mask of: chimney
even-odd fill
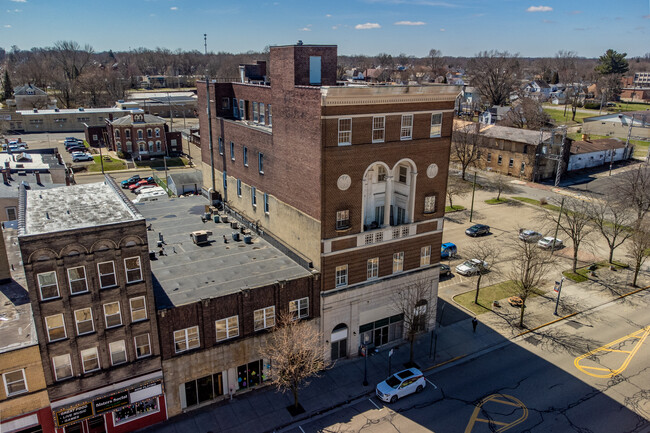
[[[9,185],[8,179],[6,171],[2,171],[3,180],[4,184]]]
[[[42,186],[41,182],[40,173],[41,172],[36,171],[35,173],[36,181],[37,185],[38,185]]]

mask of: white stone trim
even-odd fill
[[[360,114],[350,114],[328,115],[323,115],[319,118],[323,119],[354,118],[359,118],[368,117],[370,118],[375,117],[400,116],[404,114],[412,114],[416,115],[423,114],[454,113],[454,109],[448,109],[446,110],[432,110],[410,111],[386,112],[375,112]],[[440,138],[438,137],[432,137],[435,138]]]

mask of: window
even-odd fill
[[[239,179],[237,179],[237,193],[238,197],[240,197],[242,196],[241,189],[241,180]]]
[[[337,266],[336,269],[336,287],[344,286],[347,285],[347,277],[348,267],[347,265],[343,265],[341,266]]]
[[[53,270],[49,272],[41,273],[37,275],[41,296],[41,300],[45,300],[57,298],[59,297],[59,293],[57,279],[56,274]]]
[[[134,322],[148,319],[147,318],[146,300],[144,296],[140,296],[142,297],[138,297],[130,299],[131,321]]]
[[[309,79],[310,85],[321,85],[321,56],[310,56]]]
[[[424,213],[435,213],[436,209],[436,197],[435,195],[431,195],[429,196],[425,196],[424,203]]]
[[[227,173],[225,170],[223,173],[223,185],[224,191],[227,190]]]
[[[140,257],[132,257],[124,260],[126,272],[127,283],[137,282],[142,280],[142,274],[140,264]]]
[[[60,355],[52,357],[55,379],[57,381],[63,380],[67,378],[72,377],[73,373],[70,356],[69,354]]]
[[[295,319],[299,319],[308,317],[309,313],[309,297],[305,297],[295,300],[289,302],[289,312],[293,317]]]
[[[118,140],[118,142],[116,142],[116,149],[119,153],[122,149],[121,144]]]
[[[271,126],[272,126],[272,106],[270,103],[268,106],[268,125]]]
[[[150,337],[148,333],[140,335],[134,337],[134,341],[136,356],[136,358],[141,358],[146,357],[151,355]]]
[[[74,315],[76,324],[77,334],[80,335],[86,334],[94,332],[94,325],[91,308],[85,308],[74,311]]]
[[[144,142],[140,142],[139,144],[138,142],[139,151],[140,153],[145,152],[145,144]]]
[[[443,113],[434,113],[436,114],[432,114],[431,118],[430,133],[430,137],[439,137],[441,136],[442,114]]]
[[[125,341],[123,339],[118,341],[112,342],[109,344],[109,348],[111,360],[111,365],[116,365],[127,362],[127,357]]]
[[[509,168],[512,168],[514,164],[514,160],[515,159],[511,158],[509,160]]]
[[[142,140],[143,138],[143,131],[139,129],[138,131],[137,129],[137,135],[138,139]]]
[[[385,138],[385,116],[378,116],[373,118],[372,135],[372,142],[375,143],[384,142]]]
[[[192,327],[180,330],[174,331],[174,336],[175,352],[178,353],[200,347],[199,330],[198,326]]]
[[[257,204],[256,199],[256,187],[251,187],[251,203],[253,207],[256,207]]]
[[[235,118],[239,118],[239,113],[238,100],[235,98],[233,98],[233,117]]]
[[[160,130],[161,129],[157,128],[155,130],[155,137],[158,138],[160,137]]]
[[[398,181],[401,183],[406,184],[407,182],[407,178],[408,168],[405,166],[400,166],[399,169],[399,176]]]
[[[149,141],[148,144],[148,151],[152,153],[154,152],[155,146],[154,148],[154,143],[153,141]]]
[[[105,288],[115,286],[117,285],[113,260],[108,262],[103,262],[98,264],[99,279],[100,283],[100,288]]]
[[[148,138],[152,138],[153,136],[153,132],[151,128],[148,128],[147,131],[147,136]]]
[[[385,182],[387,174],[386,169],[384,166],[380,166],[378,167],[377,178],[378,182]]]
[[[260,152],[258,156],[258,170],[260,174],[264,174],[264,154]]]
[[[233,316],[227,318],[218,320],[215,322],[216,330],[216,341],[222,341],[231,338],[237,337],[239,334],[238,320],[238,316]]]
[[[521,173],[524,173],[525,169],[525,163],[523,162],[522,161],[520,169]]]
[[[352,118],[342,118],[338,120],[338,145],[340,146],[347,145],[351,145],[351,138]]]
[[[156,142],[156,150],[157,152],[161,152],[162,150],[161,146],[161,142],[162,141],[158,140]]]
[[[500,155],[499,154],[497,162],[499,166],[500,165],[502,164],[502,156]]]
[[[374,257],[376,258],[368,259],[367,264],[367,279],[371,279],[376,278],[378,277],[378,273],[379,257]]]
[[[131,138],[131,134],[129,133],[132,132],[128,129],[126,129],[125,132],[125,137],[126,139],[130,139]]]
[[[393,253],[393,273],[395,273],[403,271],[404,253],[404,252]]]
[[[221,108],[224,110],[226,110],[230,108],[230,99],[227,97],[223,97],[222,100]]]
[[[426,246],[421,248],[420,266],[425,266],[430,265],[431,251],[431,246]]]
[[[259,117],[258,104],[257,102],[253,102],[253,122],[255,123],[259,123]]]
[[[116,139],[120,139],[120,132],[119,130],[115,130],[115,137]]]
[[[350,228],[349,210],[343,210],[341,211],[337,211],[336,216],[336,230],[342,230]]]
[[[235,155],[234,146],[234,142],[231,141],[230,144],[230,156],[232,161],[235,161]]]
[[[85,268],[84,266],[67,269],[69,283],[71,294],[83,293],[88,291],[86,279]]]
[[[130,153],[133,151],[132,143],[131,141],[127,141],[126,146],[127,152]]]
[[[263,197],[264,205],[264,211],[267,215],[269,212],[269,198],[268,193],[264,193]]]
[[[120,326],[122,323],[121,315],[120,306],[119,302],[108,303],[103,305],[106,327],[109,328]]]
[[[243,160],[244,166],[248,166],[248,150],[246,146],[244,146],[243,149]]]
[[[254,330],[256,331],[272,327],[275,325],[275,306],[271,306],[265,308],[254,311]]]
[[[400,140],[408,140],[412,139],[413,117],[412,113],[407,115],[403,115],[402,114]]]
[[[246,119],[245,105],[245,101],[242,99],[240,99],[239,102],[239,110],[240,118],[244,120]]]
[[[218,146],[219,154],[222,155],[224,154],[224,146],[223,139],[220,137],[218,140]]]
[[[65,327],[65,323],[63,314],[58,314],[51,316],[45,317],[45,323],[47,331],[48,337],[48,341],[51,342],[67,338]]]
[[[487,162],[491,162],[491,153],[487,153]]]
[[[86,373],[94,371],[99,370],[100,366],[99,361],[97,348],[93,347],[88,349],[82,350],[80,352],[82,364],[83,372]]]
[[[264,103],[259,103],[259,123],[263,125],[265,124],[265,107]]]
[[[4,372],[3,376],[5,387],[6,395],[11,396],[23,393],[28,391],[27,384],[24,375],[24,369],[14,371],[5,373]]]

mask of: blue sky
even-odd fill
[[[207,33],[209,51],[243,52],[262,49],[267,45],[293,44],[299,39],[311,44],[338,44],[340,54],[376,54],[381,52],[425,56],[431,48],[438,48],[444,55],[472,56],[481,51],[496,49],[531,57],[552,56],[559,50],[571,50],[583,57],[597,57],[609,48],[635,56],[650,52],[650,0],[489,0],[336,0],[312,2],[305,0],[237,1],[203,0],[0,0],[0,46],[8,50],[13,44],[22,49],[50,46],[57,40],[74,40],[82,44],[88,43],[97,51],[112,49],[118,51],[137,47],[203,50],[203,34]]]

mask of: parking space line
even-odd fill
[[[434,389],[438,389],[436,385],[428,379],[426,377],[425,379],[430,385],[434,387]]]
[[[301,431],[302,433],[306,433],[305,432],[301,426],[299,425],[298,427]]]
[[[380,407],[370,398],[367,399],[379,410],[381,410],[381,407]]]

